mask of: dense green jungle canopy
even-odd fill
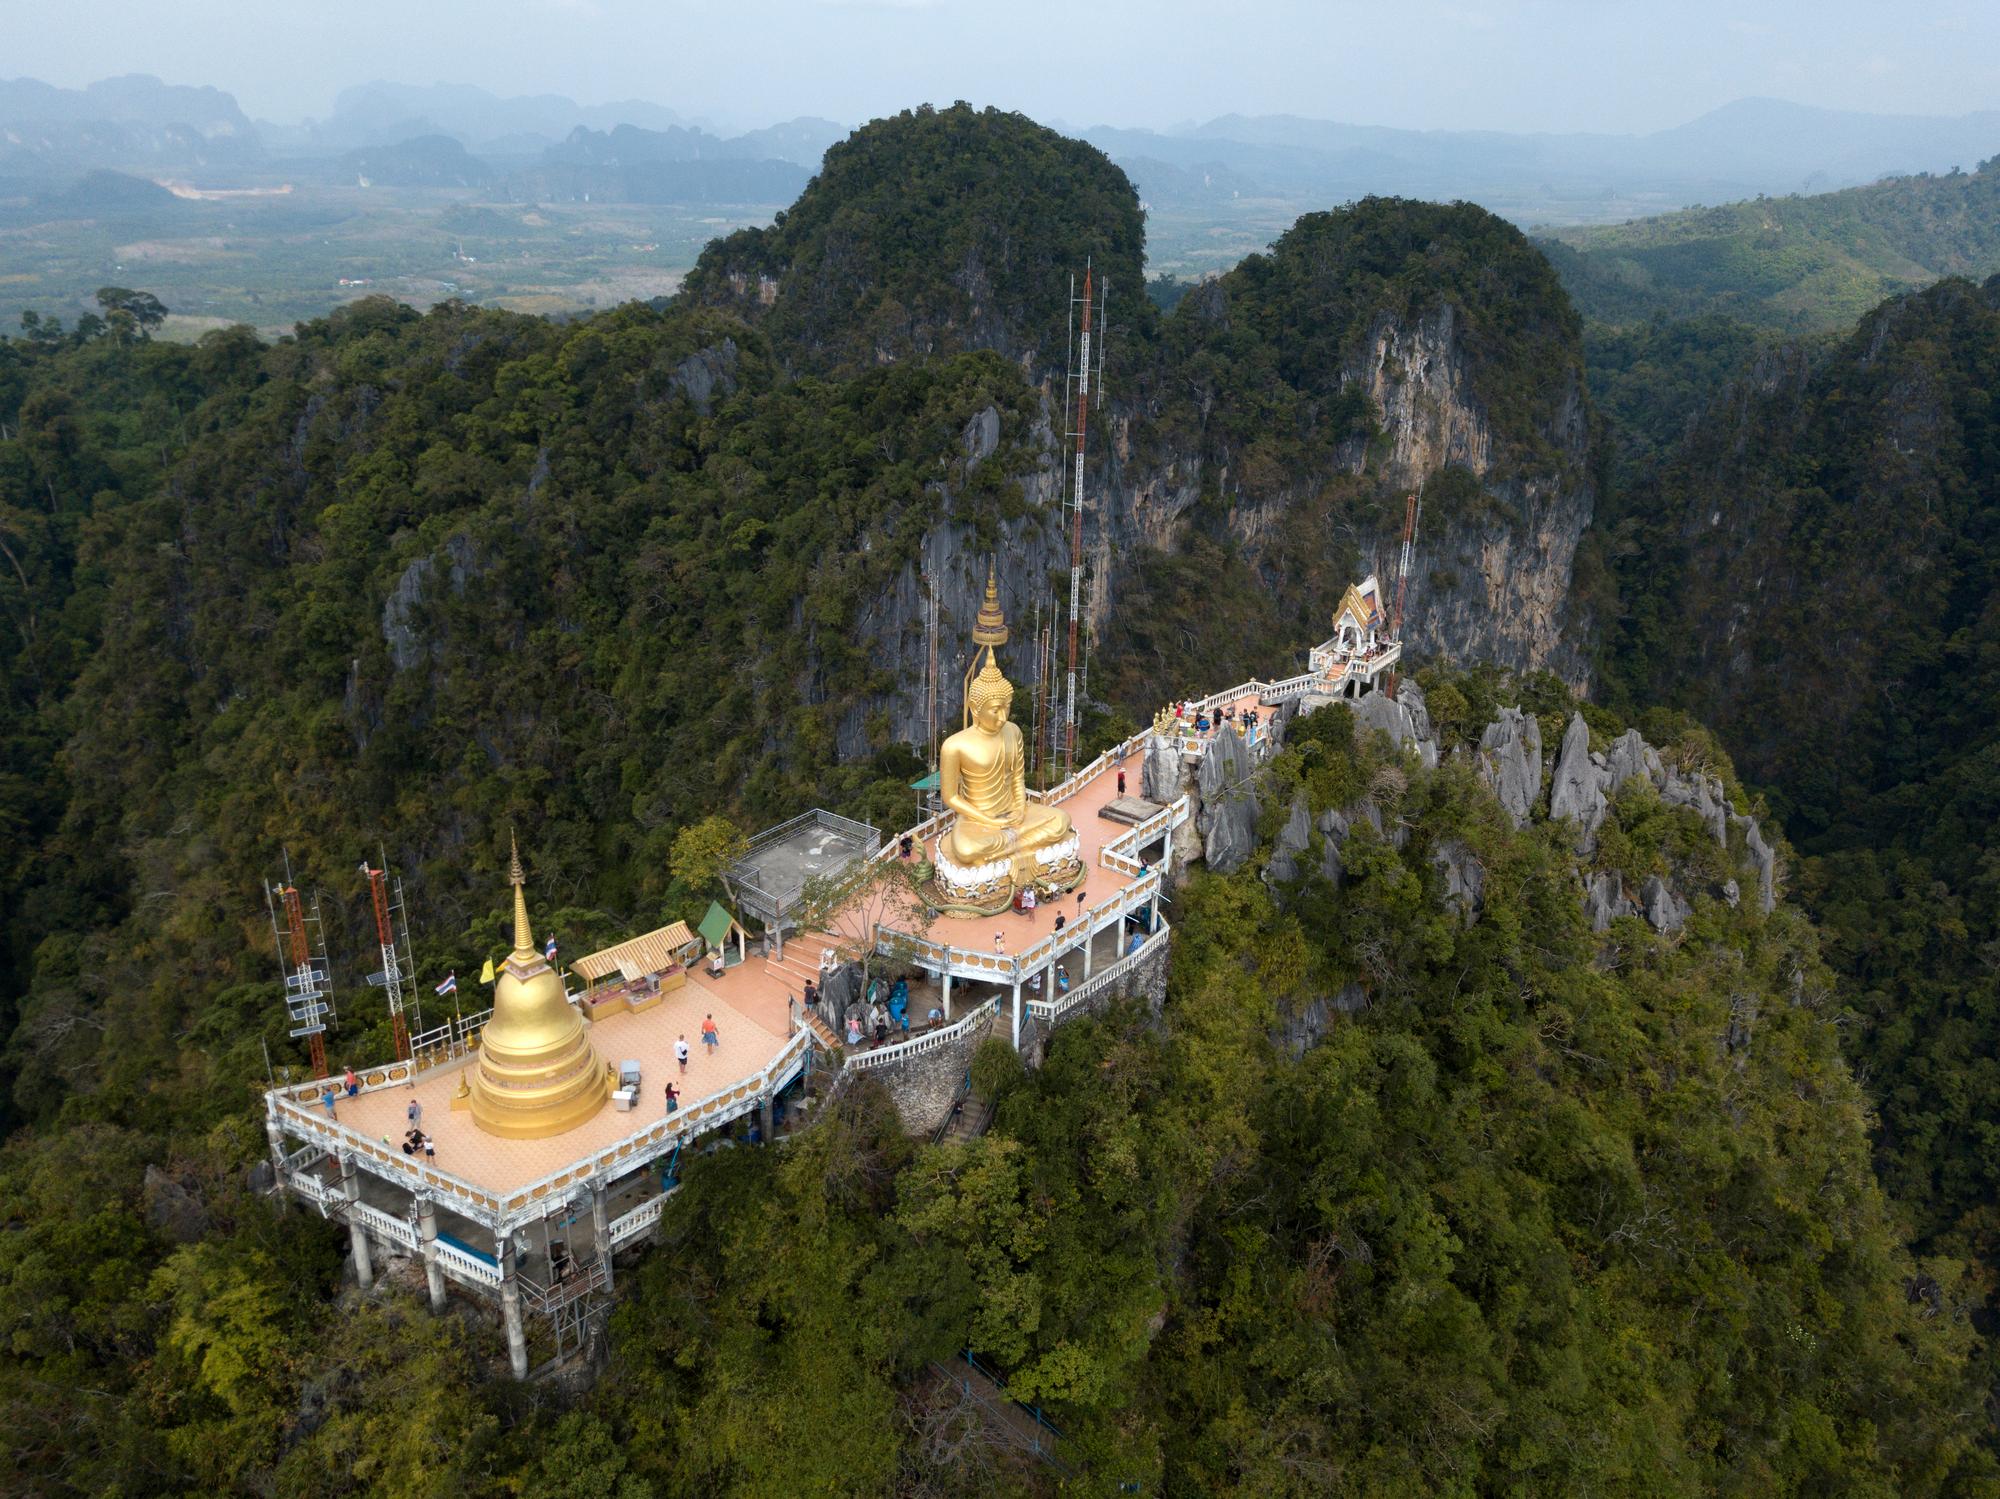
[[[427,972],[493,947],[507,826],[534,852],[536,890],[574,943],[698,905],[713,888],[704,817],[750,826],[818,802],[898,825],[919,756],[875,725],[868,756],[839,754],[838,722],[888,685],[851,626],[948,503],[980,542],[1021,520],[1044,407],[1018,356],[1052,358],[1078,225],[1139,298],[1137,200],[1103,158],[1011,116],[924,111],[862,131],[781,226],[717,248],[690,298],[559,325],[493,312],[361,302],[270,347],[240,329],[173,347],[121,328],[0,339],[0,877],[6,1141],[0,1147],[0,1422],[7,1489],[50,1494],[1039,1494],[1060,1482],[953,1415],[927,1371],[971,1347],[1064,1426],[1074,1492],[1995,1494],[1987,1323],[2000,1252],[1993,1226],[1995,797],[1996,293],[1956,282],[1881,310],[1840,350],[1774,350],[1720,321],[1586,333],[1610,448],[1588,586],[1606,631],[1594,743],[1635,722],[1663,752],[1765,796],[1804,856],[1773,915],[1703,897],[1677,937],[1626,918],[1593,935],[1575,897],[1581,860],[1561,828],[1513,825],[1460,755],[1502,705],[1524,702],[1552,744],[1572,704],[1560,685],[1475,670],[1426,674],[1447,760],[1427,771],[1330,711],[1306,720],[1267,775],[1318,813],[1369,797],[1389,834],[1357,821],[1340,882],[1199,874],[1178,895],[1169,1000],[1064,1027],[1039,1071],[981,1056],[995,1127],[973,1143],[913,1143],[871,1086],[785,1148],[705,1157],[621,1289],[607,1368],[587,1392],[512,1384],[492,1325],[346,1285],[335,1228],[252,1193],[264,1046],[288,1059],[255,889],[281,851],[332,892],[377,839],[409,880]],[[1370,437],[1372,416],[1327,376],[1384,307],[1418,318],[1449,302],[1479,354],[1474,383],[1524,464],[1579,346],[1575,313],[1520,235],[1475,210],[1379,202],[1307,220],[1273,252],[1162,316],[1130,306],[1134,442],[1257,443],[1282,466]],[[1689,816],[1621,795],[1594,856],[1638,875],[1712,857]],[[1191,592],[1254,666],[1304,603]],[[1478,920],[1447,903],[1433,853],[1451,841],[1485,867]],[[1211,531],[1141,587],[1217,573]],[[386,1022],[357,1004],[340,1044],[385,1055]],[[761,306],[726,281],[746,267],[806,294]],[[976,467],[961,434],[990,406],[1001,441]],[[872,231],[907,176],[932,206]],[[361,931],[358,899],[331,904],[337,951]]]

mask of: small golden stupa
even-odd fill
[[[523,869],[515,847],[509,872],[514,892],[514,949],[498,968],[493,1012],[480,1035],[477,1064],[472,1068],[467,1103],[478,1128],[505,1138],[542,1138],[566,1132],[593,1116],[610,1096],[613,1078],[590,1044],[584,1019],[568,1001],[560,977],[535,944],[527,915]]]

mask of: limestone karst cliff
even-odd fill
[[[1596,500],[1578,324],[1545,261],[1514,229],[1474,207],[1372,200],[1302,220],[1270,250],[1191,293],[1165,318],[1139,298],[1123,253],[1110,253],[1094,284],[1112,296],[1105,389],[1091,411],[1083,533],[1092,695],[1135,711],[1203,684],[1287,671],[1322,634],[1333,602],[1356,575],[1394,573],[1408,492],[1425,489],[1406,635],[1416,656],[1552,671],[1575,687],[1587,682],[1587,621],[1572,606],[1572,565]],[[872,125],[769,235],[718,244],[694,294],[756,320],[781,363],[799,368],[920,361],[971,347],[1003,354],[1026,380],[1033,414],[982,413],[964,427],[960,453],[925,491],[923,535],[892,584],[864,603],[858,629],[884,666],[882,692],[849,707],[840,732],[843,752],[858,754],[887,737],[921,738],[931,601],[935,599],[944,656],[959,648],[991,556],[1021,639],[1066,596],[1073,423],[1053,328],[1062,304],[1061,242],[1017,246],[1009,277],[963,277],[951,265],[841,249],[859,229],[850,205],[875,202],[886,166],[944,129],[1032,136],[1041,129],[1023,120],[945,113]],[[981,215],[1020,216],[1016,191],[991,174],[975,177],[924,236],[985,264],[994,255]],[[1114,167],[1083,152],[1072,165],[1093,203],[1131,192]],[[974,513],[961,494],[980,467],[1007,473],[1012,503]],[[730,281],[723,268],[755,255],[770,261],[757,296]],[[921,338],[900,320],[915,306],[933,308]],[[1025,649],[1013,663],[1018,676],[1033,671]],[[876,277],[900,289],[882,299]]]
[[[1468,771],[1486,787],[1496,811],[1513,828],[1558,823],[1575,855],[1575,896],[1594,931],[1605,932],[1618,917],[1637,917],[1664,935],[1680,930],[1703,898],[1734,908],[1746,900],[1766,916],[1776,908],[1782,889],[1782,865],[1757,816],[1739,808],[1702,742],[1655,747],[1636,728],[1594,733],[1581,711],[1570,710],[1555,754],[1543,753],[1543,716],[1521,707],[1503,706],[1477,736],[1441,746],[1421,687],[1411,680],[1395,700],[1379,694],[1351,704],[1306,697],[1280,711],[1281,737],[1252,751],[1232,729],[1222,729],[1182,783],[1200,803],[1195,822],[1206,867],[1224,875],[1262,859],[1263,879],[1280,887],[1313,873],[1338,887],[1345,877],[1344,849],[1357,826],[1401,849],[1410,835],[1399,805],[1415,773]],[[1439,840],[1428,854],[1439,880],[1435,894],[1471,922],[1479,916],[1486,874],[1476,847],[1457,837]],[[1325,743],[1343,754],[1380,736],[1380,752],[1361,755],[1374,777],[1352,798],[1322,806],[1299,772]],[[1149,786],[1167,787],[1148,756]]]

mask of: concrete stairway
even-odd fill
[[[794,996],[802,1001],[806,983],[819,983],[822,977],[821,958],[833,946],[827,939],[813,934],[803,934],[786,942],[782,957],[768,956],[762,959],[769,974],[785,986]],[[842,1046],[841,1037],[813,1010],[805,1009],[806,1023],[821,1046],[836,1054]]]

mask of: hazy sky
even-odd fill
[[[2000,5],[1991,0],[1833,0],[1764,4],[1693,0],[1048,0],[64,0],[0,0],[0,71],[72,86],[133,70],[230,89],[251,115],[286,122],[325,114],[340,87],[367,80],[471,82],[503,93],[560,92],[586,103],[640,97],[737,128],[808,113],[851,123],[925,100],[1001,104],[1049,121],[1163,126],[1231,111],[1300,114],[1360,123],[1439,128],[1649,130],[1681,122],[1731,99],[1754,94],[1877,112],[1952,114],[2000,107]]]

